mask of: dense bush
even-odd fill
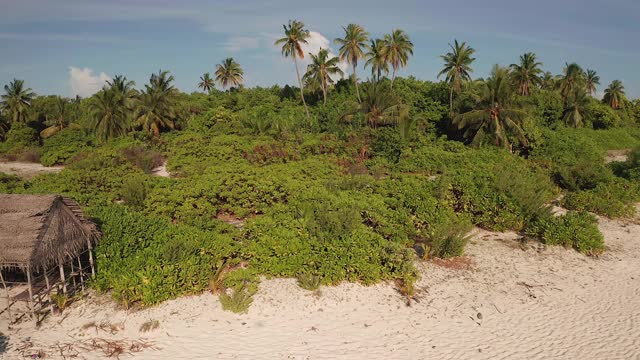
[[[551,216],[541,220],[534,224],[527,232],[530,235],[540,238],[545,244],[552,245],[559,245],[570,248],[573,248],[583,253],[594,255],[601,253],[605,248],[604,239],[597,226],[598,222],[594,216],[584,212],[569,212],[565,215],[556,217]]]
[[[84,150],[87,151],[92,145],[93,141],[92,137],[84,133],[83,131],[74,129],[66,129],[44,140],[41,150],[40,161],[45,166],[50,166],[67,163],[65,162]]]

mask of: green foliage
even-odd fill
[[[622,178],[615,178],[608,182],[601,183],[592,189],[568,193],[563,200],[563,205],[569,209],[580,211],[587,211],[613,218],[633,215],[635,211],[634,203],[640,201],[640,183],[628,181]]]
[[[595,217],[585,212],[570,212],[565,215],[556,217],[550,216],[538,222],[528,230],[528,234],[538,237],[546,244],[551,245],[560,245],[569,248],[573,248],[583,253],[591,255],[596,255],[605,250],[604,238],[597,226],[598,223]]]
[[[40,161],[45,166],[50,166],[64,164],[74,156],[81,152],[88,150],[92,145],[92,137],[79,130],[68,128],[44,140],[41,150]]]
[[[0,172],[0,193],[22,193],[25,189],[25,183],[18,177],[14,175],[7,174]]]
[[[321,283],[321,277],[317,275],[305,273],[302,273],[297,276],[297,284],[302,288],[306,290],[313,291],[317,290]]]
[[[0,144],[0,153],[4,153],[19,152],[19,151],[37,144],[39,138],[36,130],[22,123],[14,123],[11,127],[6,136],[6,141]]]

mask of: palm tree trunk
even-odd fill
[[[354,80],[357,96],[359,103],[363,102],[362,101],[359,93],[358,82],[356,72],[357,63],[355,61],[353,64],[353,74]]]
[[[303,85],[301,81],[299,70],[297,64],[297,59],[295,55],[293,57],[294,65],[296,70],[297,78],[299,83],[300,89],[301,98],[304,106],[307,117],[309,117],[309,114],[306,102],[304,98],[303,87]]]
[[[397,69],[394,65],[393,70],[391,82],[390,89],[394,88],[393,87],[393,84],[395,80],[396,74],[396,69]]]
[[[453,112],[453,84],[451,84],[450,87],[450,111],[451,119],[453,120],[454,115]]]
[[[322,79],[322,83],[323,99],[323,105],[326,105],[327,97],[327,87],[326,75],[324,75]]]

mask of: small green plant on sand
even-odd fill
[[[297,276],[297,284],[302,288],[306,290],[313,291],[317,290],[321,283],[321,277],[317,275],[311,274],[302,273]]]

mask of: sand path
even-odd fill
[[[38,175],[45,173],[57,173],[63,170],[65,166],[46,167],[38,163],[18,162],[4,162],[0,161],[0,172],[15,175],[28,180],[33,178]]]
[[[51,358],[56,358],[53,345],[57,342],[72,342],[76,339],[108,338],[129,341],[145,338],[154,343],[158,350],[147,349],[131,357],[135,359],[379,359],[399,358],[501,359],[640,359],[640,225],[601,219],[600,226],[610,250],[599,258],[590,258],[562,248],[546,248],[538,243],[519,244],[514,234],[501,234],[478,231],[466,250],[471,266],[453,269],[429,262],[421,265],[420,300],[407,307],[404,300],[387,284],[368,287],[352,284],[321,288],[320,297],[298,288],[293,280],[264,280],[248,314],[238,315],[223,311],[215,297],[209,294],[178,299],[154,308],[133,312],[117,310],[111,302],[102,297],[76,304],[65,312],[66,319],[59,324],[60,316],[51,317],[37,332],[25,323],[9,331],[5,326],[0,328],[9,338],[6,359],[16,359],[15,349],[29,336],[34,349],[45,349]],[[92,321],[115,324],[124,328],[114,334],[101,330],[83,330],[81,326]],[[141,324],[150,320],[159,320],[159,328],[146,333],[139,332]],[[98,352],[81,352],[79,358],[97,358]]]

